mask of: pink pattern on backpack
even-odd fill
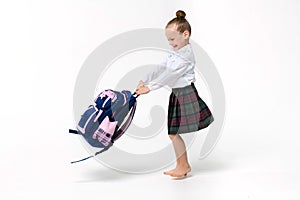
[[[94,120],[95,123],[99,118],[103,112],[103,110],[99,110],[98,114],[97,115]]]
[[[117,96],[113,91],[109,90],[106,90],[102,92],[99,94],[99,96],[101,99],[106,97],[106,96],[111,99],[112,102],[115,102],[117,100]]]
[[[93,139],[99,139],[97,140],[105,146],[108,146],[110,141],[111,141],[112,135],[114,134],[116,126],[118,122],[117,121],[111,122],[108,117],[105,117],[99,127],[98,130],[95,131],[93,135]]]

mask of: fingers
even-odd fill
[[[140,95],[140,92],[138,88],[135,90],[135,93],[138,95]]]
[[[145,94],[149,93],[150,90],[149,89],[147,86],[141,86],[137,88],[135,92],[136,92],[136,94],[140,95],[141,94]]]
[[[138,85],[137,88],[140,88],[138,87],[144,86],[144,82],[141,80],[140,80]]]
[[[141,80],[140,80],[137,87],[135,91],[136,94],[139,95],[143,94],[143,90],[142,87],[144,87],[144,82]]]

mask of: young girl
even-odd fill
[[[169,99],[168,118],[168,134],[173,144],[177,160],[176,168],[168,171],[165,171],[164,174],[174,177],[184,177],[191,171],[191,167],[188,161],[185,144],[183,140],[179,134],[193,132],[207,127],[214,119],[209,109],[203,100],[200,98],[194,85],[195,79],[194,66],[195,68],[195,61],[193,51],[189,40],[191,33],[191,26],[185,18],[186,15],[184,11],[180,10],[176,12],[176,17],[168,23],[165,30],[165,34],[173,50],[172,52],[167,54],[166,58],[154,70],[147,74],[145,80],[139,82],[135,92],[139,95],[148,93],[152,91],[167,85],[173,89]]]

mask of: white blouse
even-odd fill
[[[146,75],[143,80],[146,86],[148,86],[150,90],[155,90],[160,88],[166,85],[172,88],[184,87],[191,84],[191,82],[195,82],[195,75],[194,70],[195,64],[195,60],[191,45],[192,44],[188,44],[176,51],[173,50],[166,55],[162,62],[149,72]]]

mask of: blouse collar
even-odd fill
[[[192,53],[191,45],[189,42],[188,44],[179,49],[180,50],[174,51],[173,49],[173,53],[178,55],[182,57],[190,57]]]
[[[181,55],[185,55],[190,53],[191,51],[191,45],[189,42],[188,44],[184,46],[178,50],[177,51],[173,50],[174,52],[175,53]]]

